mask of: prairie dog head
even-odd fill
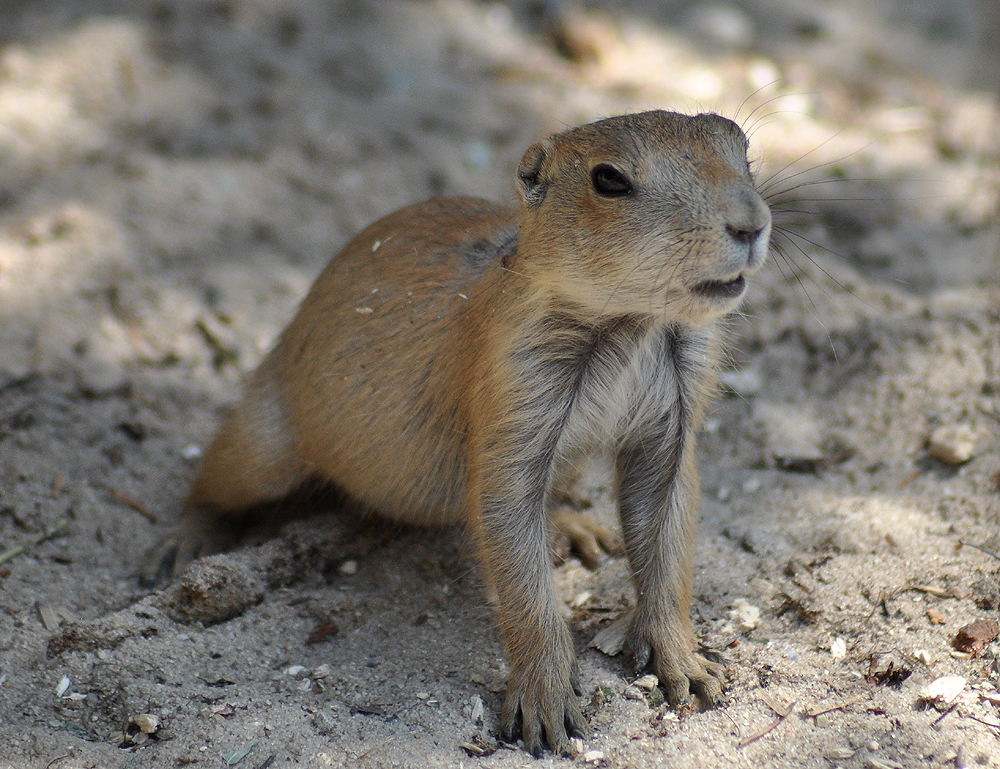
[[[747,139],[736,123],[712,113],[689,116],[660,110],[606,119],[561,133],[528,148],[516,173],[521,202],[520,260],[516,269],[532,276],[546,291],[598,314],[647,314],[702,325],[734,309],[746,290],[745,276],[759,268],[767,255],[771,225],[770,210],[754,186],[747,159]]]

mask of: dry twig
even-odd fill
[[[810,708],[805,711],[805,716],[813,718],[831,712],[843,709],[863,700],[868,695],[858,695],[835,705],[829,706],[821,706]]]
[[[125,504],[137,511],[153,523],[158,523],[157,516],[142,503],[129,495],[110,486],[104,486],[112,495]]]
[[[38,545],[54,537],[63,531],[68,524],[68,519],[59,519],[53,527],[45,531],[28,542],[15,545],[0,553],[0,564],[4,564],[33,547]]]
[[[743,748],[768,734],[772,731],[788,717],[794,710],[797,702],[793,700],[788,704],[787,711],[783,714],[779,714],[778,718],[762,730],[753,735],[744,738],[739,741],[738,747]]]
[[[1000,561],[1000,554],[986,547],[963,541],[961,542],[962,546],[970,547],[980,551]]]

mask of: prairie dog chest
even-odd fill
[[[630,438],[676,426],[686,410],[700,411],[701,402],[713,382],[714,361],[712,328],[694,329],[656,324],[642,332],[631,329],[613,329],[598,337],[580,375],[579,384],[567,422],[559,443],[560,455],[568,455],[597,446],[612,449]]]

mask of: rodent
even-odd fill
[[[568,735],[588,730],[577,699],[576,659],[550,578],[550,526],[555,480],[578,453],[593,446],[613,453],[622,536],[636,592],[636,606],[621,622],[625,646],[639,667],[651,666],[672,705],[690,701],[691,692],[709,705],[720,701],[725,668],[698,655],[690,618],[692,547],[700,492],[694,460],[696,431],[715,385],[721,317],[735,309],[768,252],[772,216],[749,170],[746,136],[735,123],[718,115],[652,111],[608,118],[554,135],[528,148],[515,174],[520,206],[515,210],[479,198],[439,198],[405,208],[374,223],[350,241],[322,272],[208,448],[175,534],[163,542],[149,572],[173,561],[174,573],[224,533],[238,511],[287,494],[312,476],[330,481],[366,507],[396,521],[430,524],[465,521],[475,533],[482,568],[496,593],[499,624],[511,665],[499,736],[508,741],[520,734],[528,751],[568,751]]]

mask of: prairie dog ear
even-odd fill
[[[547,191],[548,181],[543,179],[542,167],[552,148],[552,143],[549,139],[534,144],[526,151],[517,170],[518,190],[525,205],[529,208],[537,207],[543,200]]]

